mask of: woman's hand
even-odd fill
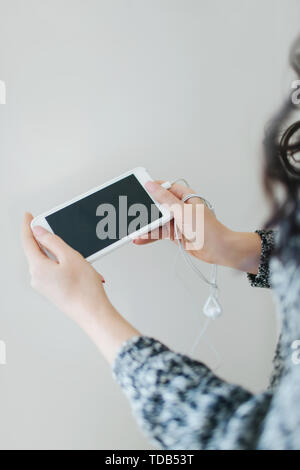
[[[145,183],[147,190],[153,195],[154,199],[168,207],[173,214],[177,225],[180,229],[182,238],[181,239],[183,246],[187,249],[190,254],[199,259],[210,264],[216,264],[230,267],[254,274],[257,274],[261,250],[261,240],[258,234],[254,233],[250,233],[234,232],[221,223],[207,206],[203,202],[200,198],[192,198],[183,204],[182,199],[185,195],[197,193],[193,190],[175,183],[169,191],[161,187],[162,181]],[[138,245],[144,245],[160,239],[168,238],[176,242],[174,231],[174,220],[168,225],[133,241]],[[203,233],[204,237],[203,243],[200,248],[194,248],[190,238],[192,232],[191,227],[199,227],[195,219],[200,214],[204,214],[200,229]],[[192,211],[185,211],[185,207],[188,203],[194,206]],[[199,204],[204,205],[204,213],[196,210]]]
[[[33,229],[33,234],[30,225],[32,218],[31,214],[26,214],[24,219],[23,230],[23,244],[25,253],[28,261],[32,287],[47,298],[61,310],[75,320],[79,325],[83,323],[85,314],[98,311],[100,307],[108,301],[103,286],[104,278],[93,269],[93,268],[80,254],[65,243],[62,239],[43,228],[38,226]],[[54,255],[57,261],[48,258],[40,248],[38,243]]]
[[[28,261],[32,287],[47,298],[85,330],[111,363],[117,351],[123,342],[139,333],[121,317],[111,304],[103,287],[104,279],[80,254],[69,246],[60,238],[41,227],[34,227],[34,237],[30,225],[33,218],[31,214],[26,214],[23,221],[22,238],[25,253]],[[40,244],[55,256],[56,261],[48,258],[38,245]]]

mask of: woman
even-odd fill
[[[205,243],[202,250],[193,252],[194,256],[204,261],[234,268],[247,272],[252,286],[274,288],[283,322],[282,332],[274,362],[274,371],[270,386],[265,392],[255,395],[240,387],[225,382],[214,375],[205,365],[180,354],[176,354],[154,339],[143,336],[118,313],[105,294],[102,277],[82,257],[59,238],[40,227],[34,228],[34,237],[30,228],[31,214],[26,214],[23,227],[23,242],[31,273],[32,285],[81,326],[94,342],[112,366],[116,378],[130,401],[138,422],[156,446],[169,449],[300,449],[300,365],[293,364],[291,344],[300,339],[300,224],[299,189],[300,172],[294,155],[300,151],[300,121],[292,125],[287,124],[295,107],[290,99],[271,124],[265,140],[265,187],[273,203],[273,214],[267,227],[276,226],[277,232],[267,229],[253,233],[242,233],[234,232],[219,222],[209,209],[205,207]],[[156,200],[171,207],[173,203],[182,204],[181,198],[193,190],[176,185],[168,192],[158,184],[149,182],[147,188]],[[300,78],[300,39],[292,47],[291,63]],[[46,257],[40,249],[37,242],[54,254],[57,262]],[[284,190],[284,198],[278,202],[277,189],[279,184]],[[152,240],[141,239],[134,242],[140,246]],[[204,202],[195,198],[187,202],[194,205]],[[287,131],[281,136],[285,126]]]

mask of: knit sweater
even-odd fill
[[[295,355],[299,350],[294,351],[300,339],[300,268],[296,262],[295,249],[300,258],[300,241],[298,237],[291,241],[293,248],[293,257],[287,246],[284,252],[283,261],[271,256],[276,237],[272,231],[258,231],[262,241],[261,261],[257,275],[247,274],[252,286],[268,288],[272,287],[282,323],[282,330],[274,360],[274,368],[269,387],[261,393],[253,394],[240,386],[229,383],[219,378],[204,364],[188,357],[174,352],[160,342],[152,338],[143,336],[133,338],[122,345],[113,365],[113,374],[129,400],[134,414],[140,426],[155,446],[164,449],[196,450],[201,449],[234,449],[238,450],[255,449],[300,449],[300,362]]]

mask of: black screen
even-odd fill
[[[61,237],[65,242],[78,251],[86,258],[99,251],[116,242],[125,236],[141,228],[162,217],[162,214],[134,175],[131,175],[80,200],[46,217],[47,221],[54,233]],[[143,205],[142,215],[138,209],[138,205]]]

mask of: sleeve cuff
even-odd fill
[[[261,239],[262,245],[259,268],[256,275],[248,273],[247,276],[250,283],[252,287],[271,288],[270,282],[269,263],[270,259],[274,246],[275,242],[274,237],[274,230],[258,230],[255,232],[259,235]]]
[[[150,358],[168,350],[168,348],[158,341],[152,338],[144,336],[136,336],[123,343],[123,344],[118,352],[112,367],[113,376],[121,386],[127,385],[124,382],[131,376],[136,373],[136,370],[141,367]]]

